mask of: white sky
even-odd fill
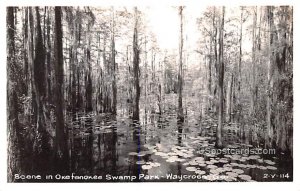
[[[158,42],[159,46],[163,49],[178,49],[179,43],[179,27],[180,22],[178,12],[178,8],[174,6],[175,7],[169,6],[158,6],[156,7],[152,7],[146,10],[147,11],[146,15],[148,15],[149,23],[151,29],[157,37]],[[185,40],[186,45],[194,47],[196,42],[199,37],[199,32],[197,32],[196,18],[201,16],[202,12],[206,7],[196,6],[198,7],[186,6],[183,12],[184,20],[184,39],[188,35],[188,41]]]

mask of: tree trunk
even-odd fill
[[[16,148],[18,148],[18,133],[19,129],[18,108],[18,99],[16,89],[15,69],[16,65],[15,56],[15,26],[14,19],[15,21],[14,11],[14,7],[7,7],[7,15],[6,19],[7,25],[7,80],[8,78],[7,85],[7,111],[8,127],[7,131],[8,139],[8,166],[7,170],[8,176],[8,182],[12,182],[14,178],[13,179],[14,174],[19,172],[18,166],[16,162],[18,156]]]
[[[222,147],[222,138],[223,120],[223,98],[224,100],[223,89],[224,71],[224,66],[223,47],[223,40],[224,22],[225,8],[224,6],[222,7],[221,20],[219,34],[219,73],[218,77],[219,77],[218,83],[219,101],[218,120],[218,125],[216,133],[217,137],[216,144],[217,147]]]
[[[211,100],[212,94],[212,69],[213,65],[212,67],[213,60],[212,57],[213,59],[212,55],[213,53],[212,46],[213,40],[213,36],[210,37],[209,53],[209,62],[208,71],[209,69],[208,76],[208,84],[209,100],[208,98],[209,102],[209,110],[211,110],[212,104]]]
[[[24,69],[23,73],[24,79],[24,93],[27,97],[29,92],[28,91],[30,82],[29,78],[28,69],[28,56],[27,52],[28,36],[28,8],[24,8],[24,14],[23,31],[23,47],[24,65]]]
[[[36,119],[35,124],[36,122],[36,136],[33,144],[34,146],[35,162],[35,166],[37,169],[37,171],[41,170],[41,174],[48,167],[45,165],[45,161],[48,161],[50,145],[49,144],[49,137],[46,128],[47,128],[45,116],[46,104],[46,90],[45,86],[46,82],[45,71],[45,53],[42,35],[40,20],[39,7],[35,7],[35,18],[36,24],[35,28],[36,32],[35,43],[35,51],[33,65],[33,78],[34,86],[33,88],[35,95],[36,112],[35,113]]]
[[[144,46],[145,50],[143,51],[145,51],[145,55],[143,56],[145,56],[144,60],[145,58],[144,65],[144,74],[145,72],[144,79],[144,89],[145,87],[144,94],[145,103],[144,107],[145,121],[147,124],[147,120],[148,104],[148,95],[147,97],[148,93],[148,70],[147,72],[148,68],[147,53],[147,35],[145,38]]]
[[[268,77],[267,106],[267,114],[266,118],[267,124],[267,131],[265,141],[266,139],[266,146],[270,148],[272,147],[273,141],[273,128],[272,117],[273,93],[273,64],[274,50],[273,45],[274,41],[273,36],[274,36],[273,31],[273,8],[269,6],[265,9],[267,9],[268,22],[269,34],[269,53],[268,72]]]
[[[93,110],[92,101],[92,91],[93,93],[92,87],[91,70],[92,72],[91,61],[91,41],[89,35],[90,37],[90,23],[88,23],[88,29],[87,34],[86,34],[88,39],[86,53],[86,60],[88,68],[87,67],[86,78],[86,111],[89,112]]]
[[[111,55],[112,73],[112,92],[113,96],[112,101],[112,112],[113,114],[117,114],[117,93],[116,76],[116,70],[115,53],[115,24],[114,17],[114,13],[113,11],[112,25],[112,29],[111,46]]]
[[[134,84],[134,89],[135,91],[133,105],[134,105],[133,110],[133,120],[139,120],[139,103],[140,95],[139,76],[139,64],[140,60],[139,55],[140,51],[138,45],[138,18],[139,20],[138,15],[137,7],[134,8],[135,16],[134,15],[135,22],[134,26],[133,45],[133,51],[134,55],[133,62],[133,66]]]
[[[47,53],[46,57],[47,69],[47,99],[49,103],[52,103],[52,96],[51,79],[51,47],[51,42],[50,35],[51,37],[50,28],[51,23],[50,18],[50,8],[48,8],[47,13],[47,42],[46,40],[47,48]]]
[[[252,35],[252,71],[251,76],[252,76],[251,80],[250,95],[251,95],[250,100],[250,114],[252,117],[255,113],[255,108],[256,98],[255,94],[256,90],[256,43],[257,45],[256,40],[257,39],[256,32],[257,14],[257,9],[255,6],[255,10],[253,10],[253,18]]]
[[[233,74],[231,74],[230,78],[229,78],[227,87],[226,104],[226,121],[229,122],[231,121],[231,117],[232,105],[232,94],[233,78]]]
[[[64,107],[64,99],[63,82],[64,78],[63,63],[63,50],[62,39],[63,35],[61,19],[62,15],[61,7],[55,7],[55,39],[54,43],[55,51],[55,78],[56,82],[55,91],[55,106],[56,126],[55,149],[56,155],[56,159],[58,163],[57,170],[63,170],[63,172],[67,172],[68,166],[68,143],[67,141],[68,137],[68,133],[67,128],[64,124],[64,115],[63,111]]]
[[[218,52],[217,48],[218,42],[217,43],[218,30],[216,18],[216,7],[214,7],[213,14],[213,26],[214,30],[213,34],[214,46],[214,58],[215,56],[214,64],[215,68],[216,80],[218,80],[217,77],[219,73],[218,62],[219,64],[218,56]],[[217,83],[214,83],[214,97],[217,97]],[[216,112],[217,110],[218,105],[216,100],[215,98],[214,103],[213,111]]]
[[[237,123],[241,122],[240,121],[241,111],[241,85],[242,77],[241,73],[242,61],[242,56],[243,56],[242,52],[243,28],[243,7],[241,7],[240,24],[239,44],[239,58],[238,67],[237,84],[237,109],[236,107],[237,115]],[[242,134],[243,134],[242,130],[241,133]]]
[[[179,8],[180,26],[180,31],[179,54],[179,61],[178,78],[178,110],[177,117],[179,122],[183,122],[184,120],[183,109],[182,98],[183,80],[183,60],[182,56],[183,48],[183,18],[182,11],[183,13],[183,8],[181,5]]]

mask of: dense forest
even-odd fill
[[[51,174],[108,175],[118,176],[118,180],[105,179],[92,181],[129,181],[119,178],[123,175],[140,176],[140,174],[159,175],[164,178],[149,181],[179,181],[165,177],[166,173],[206,175],[201,179],[184,181],[292,181],[293,171],[293,8],[288,6],[208,7],[197,14],[192,24],[197,34],[188,33],[189,13],[189,6],[169,7],[174,14],[170,17],[176,21],[177,46],[172,49],[161,47],[158,35],[150,24],[149,12],[156,8],[142,7],[7,7],[7,124],[8,154],[8,182],[33,181],[67,181],[44,177]],[[208,149],[273,149],[275,153],[246,154],[202,153],[198,151]],[[264,179],[263,174],[275,172],[285,175],[276,179]],[[42,180],[24,179],[15,175],[43,175]],[[213,179],[214,175],[226,175],[225,180]],[[192,35],[197,35],[194,47],[190,45]],[[147,181],[147,179],[137,179],[134,181]]]

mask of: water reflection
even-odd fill
[[[215,139],[215,130],[214,125],[217,123],[211,118],[201,120],[201,129],[197,126],[200,122],[189,117],[183,122],[177,122],[176,113],[160,114],[146,114],[140,118],[140,121],[133,121],[125,116],[106,115],[102,114],[96,115],[92,113],[76,113],[71,117],[70,124],[70,134],[71,172],[81,175],[101,175],[105,177],[108,174],[114,176],[134,176],[138,177],[140,174],[164,176],[170,173],[178,175],[195,174],[195,172],[186,169],[194,157],[203,157],[195,152],[201,147],[213,147]],[[237,128],[229,128],[224,130],[225,134],[224,139],[227,145],[235,145],[242,144],[239,138],[240,130]],[[253,180],[263,181],[263,176],[264,170],[253,168],[243,168],[244,173],[251,176]],[[276,173],[283,172],[287,169],[291,169],[291,165],[288,166],[278,163]],[[245,164],[254,166],[261,165],[249,159]],[[211,169],[204,166],[199,168],[209,174]],[[159,180],[150,180],[153,181],[179,181],[177,180],[168,180],[164,177]],[[243,164],[238,159],[232,159],[231,163]],[[220,163],[214,164],[219,168],[223,168],[224,164]],[[212,157],[202,156],[207,160],[212,160]],[[148,181],[146,180],[137,178],[133,181]],[[219,160],[225,156],[220,156],[215,160]],[[130,181],[128,180],[117,180],[120,181]],[[233,127],[238,125],[232,124]]]

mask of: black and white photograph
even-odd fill
[[[119,6],[6,6],[6,97],[7,183],[14,183],[73,183],[77,183],[196,182],[200,185],[204,182],[294,182],[293,117],[294,103],[293,92],[293,17],[294,7],[290,5],[244,5],[232,6],[227,1],[228,5],[194,6],[189,5]]]

